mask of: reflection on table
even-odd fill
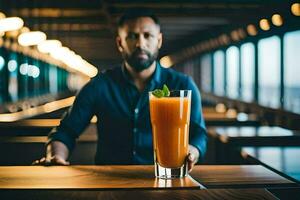
[[[267,165],[283,173],[288,175],[293,178],[299,181],[300,181],[300,164],[299,159],[300,151],[300,147],[244,147],[243,149],[242,147],[242,152],[247,154]]]

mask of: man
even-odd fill
[[[192,90],[192,103],[190,125],[190,141],[188,161],[190,171],[194,164],[204,155],[206,148],[206,132],[201,109],[201,101],[199,92],[195,84],[190,77],[170,69],[162,68],[156,60],[162,44],[162,36],[158,19],[154,15],[149,12],[135,10],[122,16],[119,21],[118,28],[118,35],[116,39],[117,46],[122,55],[124,62],[122,66],[100,73],[87,84],[83,88],[78,95],[72,107],[61,122],[60,126],[49,135],[49,140],[48,147],[49,151],[47,157],[35,162],[34,164],[50,164],[69,165],[67,159],[75,144],[75,140],[89,123],[92,116],[96,115],[98,119],[97,126],[99,132],[98,137],[97,153],[95,159],[95,164],[153,164],[153,156],[152,137],[150,120],[148,92],[161,87],[165,84],[172,90],[177,89],[188,89]]]

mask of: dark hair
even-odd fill
[[[149,10],[144,8],[135,8],[127,11],[119,18],[118,24],[118,28],[122,27],[127,21],[136,19],[142,17],[150,17],[155,23],[157,25],[160,27],[160,23],[159,20],[152,11]]]

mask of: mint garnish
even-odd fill
[[[166,97],[170,96],[170,92],[167,86],[167,84],[166,86],[164,83],[163,88],[164,97]]]
[[[156,89],[153,91],[152,92],[153,95],[159,98],[163,97],[167,97],[170,96],[170,92],[167,86],[167,85],[164,84],[162,89]]]

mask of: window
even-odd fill
[[[213,54],[214,72],[215,91],[214,91],[217,95],[221,95],[220,96],[225,94],[224,89],[224,69],[225,65],[224,60],[224,52],[220,50],[218,50]]]
[[[246,43],[241,46],[241,91],[242,99],[246,101],[250,102],[254,100],[254,81],[255,77],[254,73],[255,69],[255,62],[254,64],[255,58],[255,51],[254,44],[252,43]]]
[[[55,94],[58,92],[58,79],[57,75],[58,75],[57,71],[57,67],[56,67],[52,65],[51,65],[49,69],[49,85],[50,93]]]
[[[299,64],[300,62],[300,58],[299,54],[300,50],[300,30],[296,31],[290,32],[284,35],[284,105],[285,109],[298,113],[300,113],[300,78],[299,80],[300,68]]]
[[[201,59],[201,86],[203,90],[203,91],[208,92],[212,92],[212,78],[211,80],[212,70],[211,55],[209,54],[205,54]]]
[[[269,107],[278,108],[280,104],[280,40],[278,36],[273,36],[268,38],[262,39],[258,42],[258,68],[259,98],[259,103]]]
[[[232,46],[228,48],[226,52],[226,59],[227,75],[226,79],[227,85],[227,96],[233,98],[237,98],[238,96],[238,92],[239,70],[239,50],[236,46]]]

